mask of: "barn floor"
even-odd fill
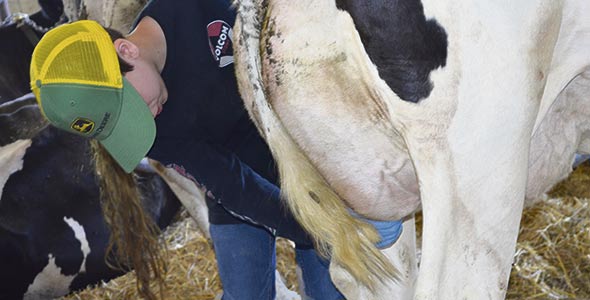
[[[168,251],[168,271],[166,279],[167,288],[165,296],[165,300],[213,300],[222,290],[217,271],[215,256],[210,241],[205,238],[198,229],[196,223],[184,213],[182,219],[170,227],[164,233]],[[130,273],[105,283],[101,284],[97,287],[84,290],[60,299],[64,300],[135,299],[139,299],[135,289],[134,275]],[[293,290],[297,290],[297,277],[295,269],[294,251],[288,240],[279,239],[277,249],[277,267],[287,282],[287,287]]]
[[[549,195],[550,200],[526,209],[524,215],[508,291],[507,299],[590,299],[590,162],[580,166],[568,179],[557,185]],[[191,219],[184,217],[166,232],[166,240],[169,251],[169,266],[165,299],[175,299],[212,300],[222,291],[217,273],[214,253],[209,242],[200,233]],[[61,299],[64,300],[82,299],[86,300],[111,299],[138,299],[132,274],[128,274],[93,289],[88,289]],[[278,268],[285,279],[289,288],[296,290],[297,286],[294,258],[294,252],[288,241],[280,240],[278,244]]]

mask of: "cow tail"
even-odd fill
[[[356,279],[374,292],[379,283],[384,283],[389,279],[399,279],[399,272],[374,245],[380,237],[373,227],[365,222],[351,216],[342,199],[335,193],[287,132],[267,101],[261,74],[260,53],[260,30],[264,19],[266,0],[241,0],[234,3],[239,11],[234,30],[234,39],[239,48],[235,53],[237,80],[246,108],[261,134],[266,140],[278,165],[281,181],[281,190],[292,213],[305,230],[313,237],[318,251],[343,267]]]
[[[101,204],[104,218],[111,231],[108,248],[106,252],[105,262],[111,267],[123,270],[130,268],[135,270],[137,281],[137,289],[140,295],[149,300],[157,299],[155,295],[150,288],[150,282],[155,281],[159,284],[160,298],[164,300],[164,278],[167,267],[161,250],[165,250],[158,241],[159,229],[143,208],[141,197],[134,175],[126,173],[103,147],[95,140],[91,140],[91,149],[93,153],[95,165],[99,183]]]
[[[399,278],[398,272],[385,256],[374,246],[381,238],[372,226],[361,220],[352,216],[344,202],[331,188],[306,156],[299,148],[284,129],[278,126],[267,132],[268,141],[277,160],[281,181],[281,190],[291,211],[299,222],[313,238],[320,253],[342,266],[355,278],[360,281],[370,289],[374,291],[378,282],[385,283],[387,278]]]

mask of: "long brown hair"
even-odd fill
[[[91,140],[91,148],[94,154],[95,167],[99,180],[101,199],[101,205],[105,221],[111,229],[111,235],[107,251],[106,263],[112,267],[122,269],[129,267],[134,268],[137,279],[137,287],[139,294],[148,299],[156,299],[150,288],[150,281],[155,280],[159,283],[160,297],[163,297],[164,278],[166,270],[166,263],[160,252],[166,248],[160,244],[158,238],[160,231],[154,222],[144,210],[139,190],[133,173],[129,174],[124,171],[100,143],[95,140]]]
[[[99,183],[101,198],[101,205],[105,221],[111,230],[111,234],[105,260],[110,267],[121,269],[134,268],[137,280],[137,288],[140,295],[150,300],[157,299],[150,287],[150,283],[153,279],[158,282],[160,298],[163,298],[164,288],[164,279],[167,267],[162,254],[167,250],[158,238],[160,231],[158,227],[143,208],[141,196],[134,173],[126,173],[99,142],[91,139],[90,143]],[[122,75],[133,70],[133,66],[119,58]],[[124,36],[120,32],[110,29],[106,29],[113,41]]]

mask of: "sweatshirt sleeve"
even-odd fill
[[[174,149],[174,155],[164,155],[156,148],[149,153],[149,157],[159,161],[165,165],[177,165],[183,168],[201,188],[206,190],[208,197],[220,204],[232,214],[254,223],[268,228],[273,234],[290,239],[299,244],[306,245],[311,245],[310,238],[300,225],[299,225],[281,199],[279,188],[258,174],[239,159],[236,155],[217,145],[210,144],[205,141],[199,140],[170,139],[166,141],[159,140],[160,144],[166,144],[166,149]]]

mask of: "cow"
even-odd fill
[[[39,26],[32,27],[19,21],[0,28],[0,38],[3,42],[0,47],[0,259],[3,270],[0,274],[0,299],[50,299],[123,274],[128,271],[128,265],[121,269],[112,267],[105,260],[111,233],[106,224],[102,213],[98,186],[88,140],[50,127],[42,116],[34,96],[30,94],[28,69],[35,40],[43,34],[35,28],[55,23],[43,11],[26,18]],[[180,208],[180,202],[162,178],[147,163],[135,171],[144,200],[143,207],[161,229],[168,225]]]
[[[403,0],[395,1],[311,0],[236,0],[238,16],[234,29],[236,44],[236,73],[246,108],[272,150],[279,165],[282,189],[293,212],[318,242],[332,254],[331,275],[348,299],[504,299],[524,201],[536,198],[569,173],[576,152],[589,154],[590,78],[590,2],[583,0],[507,2],[497,1]],[[411,220],[414,212],[421,207],[424,218],[420,271],[416,272],[411,238],[380,254],[372,245],[378,238],[365,224],[349,216],[349,209],[365,217],[382,220]]]
[[[102,214],[98,187],[87,140],[47,125],[41,116],[38,106],[30,101],[34,96],[29,94],[19,99],[0,105],[0,165],[0,225],[0,263],[3,267],[0,277],[0,299],[47,299],[62,296],[74,290],[122,275],[128,270],[112,269],[105,261],[107,245],[110,235]],[[152,171],[137,170],[144,201],[144,207],[161,228],[167,226],[180,208],[180,203],[161,178]]]

